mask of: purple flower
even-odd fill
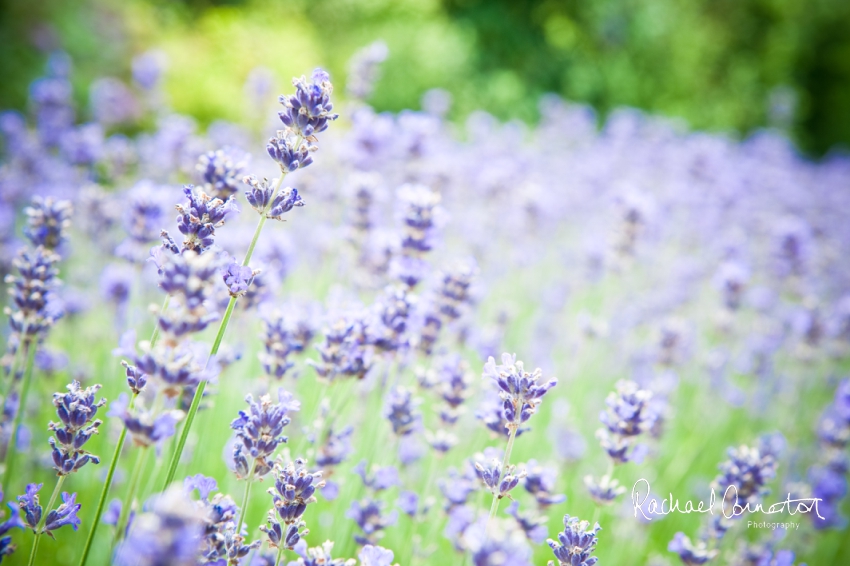
[[[319,447],[317,457],[317,465],[323,467],[336,466],[343,462],[353,450],[351,443],[351,437],[354,431],[353,427],[349,425],[341,430],[337,431],[330,429],[324,440],[323,444]]]
[[[393,431],[397,436],[402,437],[409,435],[421,427],[421,415],[416,409],[421,401],[413,398],[412,391],[400,386],[397,386],[390,390],[387,396],[384,409],[384,416],[390,421]]]
[[[19,343],[22,333],[28,337],[43,336],[64,314],[64,309],[54,290],[59,284],[57,269],[54,265],[61,259],[57,254],[43,247],[39,247],[34,250],[22,249],[12,263],[18,272],[19,276],[7,276],[6,281],[9,285],[9,291],[13,305],[10,306],[9,323]]]
[[[304,76],[292,80],[296,90],[296,94],[287,96],[280,95],[279,100],[286,110],[279,112],[280,119],[286,127],[302,138],[309,138],[325,130],[329,122],[337,119],[338,115],[332,112],[333,108],[330,98],[333,88],[327,73],[318,67],[313,73],[309,84]]]
[[[212,294],[215,280],[219,270],[219,262],[214,253],[201,255],[189,250],[175,256],[159,247],[152,249],[152,258],[158,267],[160,275],[160,287],[174,299],[167,310],[159,315],[159,325],[162,331],[177,338],[204,330],[207,326],[218,319],[218,314],[209,310],[210,298]]]
[[[259,271],[246,266],[241,265],[234,259],[226,267],[222,269],[222,275],[226,286],[231,297],[236,297],[244,295],[254,280]]]
[[[117,566],[154,566],[165,564],[176,566],[194,566],[198,559],[204,527],[204,512],[188,496],[182,488],[173,487],[164,493],[156,495],[150,499],[144,507],[145,511],[135,518],[133,527],[129,532],[126,539],[118,548],[114,559]]]
[[[293,402],[291,394],[279,388],[279,404],[274,404],[268,395],[261,396],[259,402],[255,402],[250,394],[244,399],[249,403],[249,411],[239,411],[239,417],[233,420],[230,427],[236,431],[237,442],[234,446],[233,456],[238,477],[243,478],[264,477],[272,468],[270,458],[279,444],[287,442],[287,437],[282,434],[284,429],[291,421],[287,413],[292,410],[299,410],[300,404]],[[252,459],[250,466],[246,456]]]
[[[636,382],[622,380],[617,383],[617,393],[610,393],[606,400],[608,409],[600,414],[600,419],[606,428],[597,430],[597,436],[602,446],[615,463],[623,463],[633,460],[637,460],[642,449],[634,445],[634,438],[650,430],[655,422],[657,417],[651,406],[652,393],[639,387]]]
[[[189,494],[197,488],[200,495],[199,507],[203,512],[204,528],[200,546],[200,554],[206,562],[213,563],[226,560],[228,564],[236,564],[253,549],[258,548],[261,544],[260,539],[249,544],[244,544],[245,538],[242,533],[236,533],[236,525],[240,512],[239,508],[229,496],[219,493],[210,499],[209,494],[217,488],[215,479],[198,474],[184,479],[184,490]]]
[[[402,208],[402,219],[403,231],[401,241],[401,255],[394,259],[390,269],[392,274],[410,288],[414,288],[424,275],[425,266],[421,256],[432,249],[433,245],[434,232],[436,225],[435,220],[442,214],[439,206],[440,194],[423,185],[406,184],[398,189],[398,198]]]
[[[115,304],[119,309],[124,307],[127,303],[136,273],[126,265],[110,264],[102,272],[100,280],[100,289],[103,296],[109,301]]]
[[[90,87],[89,100],[92,113],[96,121],[104,128],[109,128],[113,126],[131,122],[138,118],[140,108],[134,94],[121,80],[111,77],[106,77],[93,81]]]
[[[391,566],[394,555],[393,551],[377,546],[370,545],[366,544],[358,555],[361,562],[361,566]]]
[[[405,349],[408,345],[405,335],[413,302],[413,297],[409,295],[406,289],[402,287],[391,287],[385,289],[375,306],[375,313],[376,323],[370,327],[371,341],[377,350],[383,352],[393,352]]]
[[[402,512],[411,517],[415,517],[417,515],[419,507],[419,497],[415,492],[409,491],[401,491],[396,503],[398,507],[402,510]]]
[[[508,425],[511,423],[505,418],[504,403],[499,395],[493,391],[488,391],[475,416],[492,432],[505,438],[509,437],[511,430]],[[518,427],[516,434],[517,438],[530,429],[528,427]]]
[[[281,547],[292,549],[309,531],[303,528],[305,524],[302,517],[308,505],[316,502],[315,492],[325,486],[325,482],[321,480],[322,471],[309,473],[305,460],[299,459],[284,466],[279,461],[274,468],[275,486],[267,491],[272,495],[273,507],[269,512],[267,519],[268,525],[259,528],[267,534],[269,543],[272,548]]]
[[[14,528],[27,529],[27,524],[21,518],[19,512],[19,507],[9,501],[8,506],[10,510],[10,514],[8,519],[5,518],[5,512],[0,511],[0,561],[2,561],[2,557],[14,553],[15,547],[11,542],[11,537],[7,533]],[[0,502],[3,498],[3,494],[0,490]]]
[[[258,355],[266,373],[280,380],[293,365],[288,359],[291,354],[303,351],[311,340],[315,331],[311,323],[310,317],[288,309],[285,316],[280,310],[274,309],[263,314],[263,332],[261,336],[265,350]]]
[[[17,497],[18,504],[21,511],[24,524],[35,532],[36,528],[41,520],[43,509],[39,502],[38,493],[44,484],[39,484],[31,483],[26,486],[24,494]]]
[[[591,566],[597,563],[598,558],[589,556],[594,552],[597,542],[597,534],[601,529],[598,523],[590,530],[588,521],[581,521],[576,517],[564,515],[564,531],[558,534],[558,542],[549,538],[548,543],[560,566]]]
[[[197,473],[196,475],[188,477],[184,479],[184,489],[190,493],[195,490],[197,490],[200,496],[201,500],[206,501],[209,499],[209,495],[217,489],[217,483],[215,479],[211,477],[207,477]]]
[[[485,522],[484,519],[479,519],[466,528],[463,535],[465,549],[471,554],[471,565],[476,566],[497,566],[501,564],[516,566],[531,566],[531,550],[524,535],[520,530],[515,528],[513,522],[495,521]]]
[[[321,362],[308,361],[322,378],[332,380],[337,376],[352,376],[362,380],[372,366],[372,351],[366,332],[366,323],[360,316],[344,316],[337,319],[325,333],[325,343],[316,347],[321,357]]]
[[[620,485],[616,479],[612,479],[609,475],[602,476],[598,482],[591,475],[587,475],[584,479],[585,486],[587,487],[589,493],[594,501],[600,505],[606,505],[612,502],[626,491],[626,488]]]
[[[42,246],[49,250],[56,250],[67,238],[67,231],[71,223],[70,219],[73,212],[73,204],[67,200],[57,200],[52,197],[46,197],[34,196],[30,206],[25,209],[27,224],[24,233],[34,247]]]
[[[447,406],[440,410],[440,420],[447,425],[454,425],[460,416],[463,403],[469,398],[472,393],[471,389],[474,377],[467,363],[458,356],[452,356],[444,359],[437,369],[437,382],[435,389]]]
[[[720,266],[714,278],[715,285],[720,291],[722,295],[725,307],[730,310],[736,310],[741,306],[746,285],[749,279],[749,270],[743,265],[734,261],[727,261]]]
[[[348,566],[352,561],[331,557],[334,544],[332,541],[327,541],[318,547],[308,548],[302,540],[302,544],[296,545],[294,550],[299,556],[298,561],[289,562],[288,566]]]
[[[470,467],[468,473],[460,474],[454,469],[450,469],[446,478],[443,478],[438,481],[438,486],[445,500],[445,509],[449,511],[454,508],[464,505],[468,500],[471,494],[475,492],[477,488],[477,473],[474,468]]]
[[[461,316],[463,307],[471,302],[470,288],[478,270],[476,264],[472,260],[464,262],[458,262],[447,269],[442,274],[442,279],[439,291],[438,309],[441,316],[448,320],[456,320]]]
[[[305,141],[290,130],[277,131],[276,137],[270,138],[266,147],[268,155],[277,162],[281,170],[284,175],[309,165],[313,162],[310,152],[317,150],[316,146],[311,146]]]
[[[98,409],[106,403],[106,399],[95,402],[95,393],[102,387],[98,384],[82,390],[78,381],[74,381],[67,387],[68,393],[55,393],[53,401],[60,419],[59,423],[50,423],[48,428],[56,434],[48,440],[52,448],[52,457],[57,475],[67,475],[80,469],[89,462],[97,464],[101,461],[98,457],[89,453],[82,448],[92,435],[97,433],[102,421],[94,418]]]
[[[44,532],[53,538],[52,531],[70,524],[75,532],[78,528],[81,522],[76,514],[82,506],[76,503],[76,493],[70,495],[64,491],[61,496],[63,503],[54,510],[49,511],[46,518],[44,528]]]
[[[561,503],[566,500],[566,496],[562,494],[551,494],[555,487],[556,471],[553,469],[539,465],[534,459],[528,461],[526,470],[527,474],[524,480],[523,486],[527,492],[533,495],[539,506],[543,509],[551,505]]]
[[[502,364],[497,366],[492,356],[484,366],[483,377],[492,379],[499,389],[499,394],[504,403],[504,415],[509,427],[517,428],[521,424],[526,422],[536,411],[544,395],[557,384],[557,379],[552,379],[542,384],[538,382],[542,377],[542,370],[538,368],[531,373],[524,371],[523,361],[516,361],[516,356],[505,353],[502,356]]]
[[[373,466],[371,474],[367,474],[367,460],[363,460],[355,466],[353,472],[360,476],[363,482],[364,486],[376,492],[388,489],[400,484],[400,480],[398,470],[395,466]]]
[[[776,460],[771,454],[762,454],[759,449],[743,446],[738,448],[729,448],[728,453],[729,459],[719,465],[720,473],[713,482],[713,486],[725,492],[729,486],[735,486],[735,493],[730,493],[730,497],[737,497],[741,505],[758,502],[768,491],[764,486],[776,476]]]
[[[364,100],[368,99],[379,77],[380,66],[386,59],[389,52],[385,42],[378,40],[358,50],[351,58],[348,65],[348,72],[346,90],[351,97],[357,100]]]
[[[503,471],[502,466],[501,452],[495,449],[487,449],[484,454],[478,454],[473,463],[477,476],[488,490],[501,499],[507,496],[509,492],[518,485],[520,480],[524,478],[526,474],[525,469],[515,474],[516,466],[508,465]]]
[[[114,498],[109,503],[104,513],[103,513],[101,521],[105,524],[114,526],[118,524],[122,508],[122,501],[118,498]]]
[[[209,196],[202,190],[195,188],[191,185],[183,186],[183,191],[187,199],[187,203],[175,205],[180,214],[177,218],[178,230],[185,236],[182,250],[193,250],[201,255],[213,245],[215,237],[215,229],[224,225],[227,215],[238,210],[232,195],[223,200]]]
[[[698,566],[706,563],[710,561],[717,555],[718,551],[708,549],[705,541],[700,541],[694,545],[687,536],[681,532],[677,532],[668,546],[668,551],[677,553],[684,564],[688,566]]]
[[[151,349],[149,344],[143,343],[143,350],[129,361],[122,361],[131,389],[137,392],[143,390],[148,382],[152,382],[156,388],[169,398],[177,397],[187,388],[193,388],[202,380],[208,381],[216,376],[217,368],[213,365],[204,368],[202,356],[198,351],[196,344],[186,341],[175,346],[171,346],[162,341]]]
[[[540,544],[545,540],[548,534],[546,524],[547,521],[545,517],[537,517],[527,514],[521,514],[519,511],[519,503],[515,501],[506,509],[506,513],[511,516],[516,520],[518,525],[528,540],[536,544]]]
[[[132,75],[135,82],[142,89],[148,91],[153,91],[158,85],[166,65],[165,54],[159,51],[149,51],[135,57],[132,62]]]
[[[246,157],[238,155],[238,151],[229,147],[202,154],[198,159],[196,170],[204,184],[206,193],[214,197],[225,201],[238,191],[239,183],[243,177],[243,172],[246,166]]]
[[[397,517],[397,512],[393,511],[384,515],[384,502],[367,498],[360,501],[353,501],[350,508],[346,513],[346,517],[354,520],[364,535],[355,535],[355,541],[360,545],[375,544],[382,534],[382,531],[396,523]]]

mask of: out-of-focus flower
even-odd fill
[[[677,532],[668,546],[669,551],[678,554],[683,563],[689,566],[698,566],[707,563],[717,556],[718,552],[716,549],[709,550],[705,541],[698,541],[695,545],[683,532]]]
[[[176,566],[195,566],[199,554],[204,526],[204,512],[188,496],[183,488],[175,486],[165,492],[154,496],[147,502],[142,513],[135,517],[133,526],[124,542],[118,547],[115,557],[115,564],[119,566],[154,566],[165,564]]]
[[[67,240],[67,233],[71,223],[71,216],[73,212],[73,204],[67,200],[57,200],[52,197],[46,197],[34,196],[31,205],[24,210],[27,217],[27,226],[23,231],[34,247],[42,246],[49,250],[56,250],[61,244]]]
[[[369,98],[380,75],[380,66],[386,59],[389,53],[387,46],[383,41],[378,40],[358,50],[349,60],[346,90],[350,97],[360,100],[365,100]]]

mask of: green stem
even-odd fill
[[[126,529],[141,475],[142,470],[146,467],[148,451],[146,447],[140,447],[134,468],[128,486],[128,490],[124,498],[118,522],[116,524],[116,531],[113,540],[112,546],[114,549],[123,537]]]
[[[85,566],[93,541],[97,527],[99,524],[117,464],[127,433],[127,428],[123,426],[118,441],[116,445],[107,475],[97,506],[93,522],[86,540],[85,546],[78,566]],[[130,403],[131,408],[136,396],[135,397],[135,393]]]
[[[202,380],[198,385],[180,435],[176,449],[171,460],[163,487],[163,492],[173,480],[187,439],[207,383],[206,379]],[[207,362],[218,353],[225,332],[233,312],[237,297],[231,296],[225,314],[221,322],[213,345],[208,358]],[[244,266],[248,266],[267,217],[264,211],[260,215],[260,219],[242,264]],[[285,175],[282,174],[275,187],[273,197],[279,188]]]
[[[517,431],[519,426],[518,423],[510,423],[510,433],[507,446],[501,468],[501,473],[505,473],[510,461],[510,457]],[[500,499],[499,494],[497,491],[494,495],[489,514],[487,524],[488,527],[496,513],[499,505]],[[498,490],[498,486],[503,476],[501,474],[496,486],[496,490]]]
[[[283,553],[284,548],[282,544],[278,547],[278,550],[275,562],[275,566],[279,566]]]
[[[48,514],[49,514],[61,490],[61,488],[67,476],[64,475],[59,477],[48,504],[46,508],[44,508],[42,516],[35,530],[35,536],[32,549],[30,555],[28,565],[30,566],[34,566],[38,548],[40,537],[44,528]]]
[[[27,342],[28,354],[23,379],[21,394],[18,404],[17,410],[10,434],[6,449],[6,467],[3,477],[2,488],[4,493],[8,493],[10,485],[9,483],[13,477],[13,471],[17,452],[15,448],[17,440],[17,433],[21,425],[32,380],[35,353],[37,349],[37,345],[31,340]]]
[[[97,504],[96,511],[92,525],[86,540],[85,546],[78,566],[85,566],[92,546],[94,537],[102,515],[117,465],[126,439],[127,431],[126,426],[122,426],[121,432],[115,448],[113,454],[105,481]],[[151,348],[155,346],[159,336],[159,326],[157,322],[154,327],[150,342]],[[160,312],[167,310],[170,300],[170,295],[166,295]],[[138,394],[134,393],[131,398],[128,405],[128,410],[133,409]]]
[[[235,533],[236,535],[240,535],[246,513],[246,508],[252,484],[253,475],[256,464],[252,464],[252,470],[247,479],[242,501],[242,504],[240,508],[240,514]]]

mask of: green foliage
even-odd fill
[[[380,37],[388,43],[391,53],[373,103],[378,109],[395,110],[418,106],[421,94],[429,88],[443,87],[455,95],[454,117],[460,118],[481,107],[503,118],[536,119],[539,95],[553,91],[573,100],[589,102],[604,114],[617,106],[628,105],[687,120],[694,128],[747,132],[767,124],[788,129],[805,149],[819,154],[850,137],[850,12],[850,4],[841,0],[697,0],[598,0],[591,2],[512,0],[300,0],[285,2],[190,0],[179,2],[128,0],[83,0],[79,2],[8,0],[0,15],[0,75],[4,76],[0,107],[24,107],[28,82],[38,75],[44,55],[37,48],[63,47],[75,58],[79,101],[86,101],[84,86],[101,73],[127,78],[129,57],[153,45],[167,50],[171,60],[168,89],[176,109],[193,114],[205,123],[218,118],[242,119],[247,111],[239,103],[242,83],[252,67],[262,65],[274,71],[282,87],[294,71],[319,63],[344,77],[348,58],[360,47]],[[782,96],[797,100],[792,117],[771,115],[770,106]]]

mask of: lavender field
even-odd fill
[[[261,68],[248,77],[240,104],[254,120],[203,126],[172,110],[162,85],[163,55],[151,51],[134,59],[132,82],[105,77],[90,85],[90,107],[76,108],[72,99],[73,60],[58,52],[30,88],[29,111],[0,114],[0,264],[6,287],[2,384],[0,561],[23,565],[476,565],[676,565],[830,566],[850,563],[847,492],[850,398],[850,156],[836,151],[817,161],[802,156],[782,134],[766,129],[743,139],[689,130],[682,122],[621,108],[600,121],[591,108],[548,95],[539,101],[540,123],[502,122],[480,110],[461,122],[446,119],[453,99],[441,89],[426,92],[420,109],[381,114],[368,105],[387,47],[376,42],[357,53],[345,77],[309,69],[280,90]]]

